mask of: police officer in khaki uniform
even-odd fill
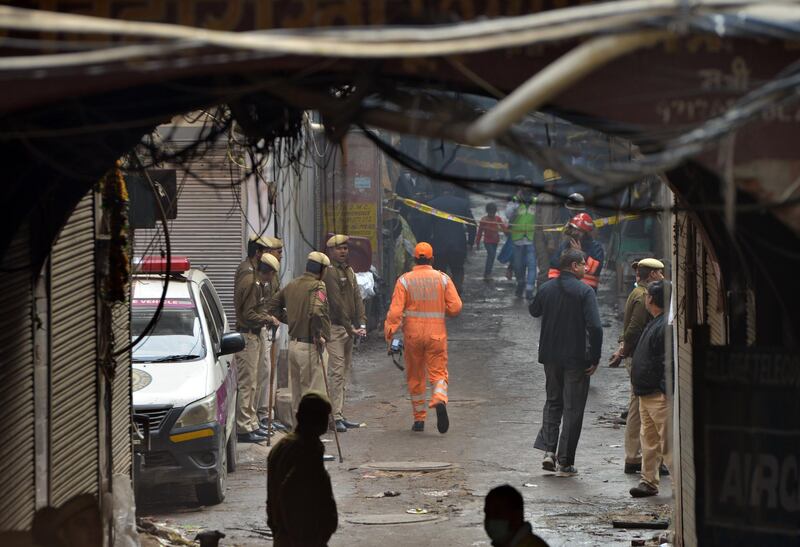
[[[234,288],[234,302],[236,313],[237,330],[245,336],[246,348],[236,354],[238,381],[237,433],[239,442],[259,442],[265,440],[267,433],[260,426],[256,412],[256,401],[259,385],[260,366],[265,360],[264,328],[265,324],[278,324],[277,319],[265,311],[264,307],[268,296],[264,276],[273,275],[280,269],[279,261],[265,251],[266,247],[262,238],[252,238],[248,247],[248,258],[238,267]]]
[[[326,284],[331,320],[331,337],[327,344],[327,348],[330,358],[328,371],[330,394],[334,424],[338,432],[346,432],[348,428],[358,428],[360,424],[346,420],[343,414],[347,378],[352,367],[353,336],[366,336],[366,314],[354,271],[347,263],[349,250],[348,245],[349,235],[335,235],[327,241],[328,254],[332,260],[332,266],[327,268],[323,280]]]
[[[328,357],[325,346],[330,337],[330,323],[327,293],[325,283],[321,280],[331,260],[324,254],[314,251],[308,255],[305,273],[292,281],[272,297],[268,304],[267,311],[288,325],[289,341],[288,359],[289,363],[289,380],[292,396],[292,409],[295,416],[301,397],[310,390],[326,392],[325,376]]]
[[[279,324],[269,325],[263,330],[264,358],[259,365],[257,404],[257,416],[260,424],[265,430],[268,426],[268,418],[271,411],[269,407],[270,383],[273,374],[277,374],[276,365],[276,353],[277,347],[274,343]],[[282,255],[283,244],[279,238],[264,236],[260,239],[266,247],[265,252],[273,256],[280,262]],[[265,280],[266,303],[280,290],[280,278],[278,273],[270,275],[270,279]],[[285,426],[274,419],[272,424],[275,429],[286,430]]]
[[[267,237],[265,239],[268,246],[267,251],[278,259],[279,261],[282,260],[283,246],[282,240],[276,237]]]
[[[636,268],[636,286],[629,295],[625,306],[622,332],[619,338],[619,347],[609,359],[609,366],[616,367],[623,360],[630,377],[632,356],[644,329],[652,317],[645,304],[648,284],[665,279],[663,273],[665,266],[661,261],[654,258],[646,258],[638,261]],[[641,422],[639,411],[639,398],[635,393],[631,384],[626,422],[624,445],[625,452],[624,473],[629,474],[636,474],[640,472],[642,459],[640,434]]]

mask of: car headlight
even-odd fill
[[[216,420],[217,409],[216,394],[211,395],[190,404],[186,406],[174,426],[174,428],[182,428],[210,423]]]

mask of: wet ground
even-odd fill
[[[524,495],[526,517],[549,545],[631,545],[631,539],[657,537],[658,531],[613,529],[611,519],[664,517],[670,514],[671,490],[669,477],[663,478],[659,497],[634,501],[627,491],[638,483],[638,476],[623,474],[623,427],[616,422],[627,402],[628,378],[624,368],[610,369],[603,363],[592,380],[576,462],[580,475],[563,479],[541,470],[542,453],[531,446],[540,426],[544,394],[544,373],[536,358],[539,323],[528,315],[526,303],[514,297],[513,287],[497,265],[493,284],[481,281],[484,253],[478,252],[468,262],[463,312],[459,318],[449,321],[450,431],[442,436],[435,429],[435,413],[429,415],[425,433],[411,433],[411,408],[402,373],[391,364],[379,333],[372,333],[367,343],[359,347],[354,359],[355,375],[346,412],[349,419],[364,422],[366,427],[340,435],[346,461],[328,464],[339,509],[340,524],[330,546],[367,546],[490,545],[482,526],[483,497],[491,487],[508,482]],[[261,545],[271,543],[265,521],[266,447],[240,445],[240,469],[230,476],[228,499],[217,507],[198,507],[190,490],[173,489],[160,493],[158,501],[140,504],[140,514],[182,529],[191,537],[201,528],[221,529],[228,535],[221,545]],[[612,353],[621,327],[613,296],[601,289],[601,316],[605,326],[603,361]],[[383,471],[361,467],[370,462],[447,462],[453,466],[437,472]],[[356,523],[368,519],[393,521],[410,517],[407,510],[424,510],[429,522],[383,525]],[[335,446],[328,435],[327,451],[335,454]],[[379,497],[389,490],[399,492],[397,497]]]

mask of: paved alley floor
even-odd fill
[[[429,415],[425,433],[411,433],[411,408],[402,373],[390,363],[381,334],[373,332],[354,357],[354,376],[346,412],[350,420],[365,422],[366,427],[340,435],[346,461],[328,464],[339,509],[339,528],[330,546],[395,546],[490,545],[483,529],[483,497],[491,487],[508,482],[524,495],[526,517],[549,545],[630,545],[633,538],[648,539],[658,535],[658,530],[614,530],[611,520],[670,516],[671,490],[669,477],[663,479],[660,496],[642,500],[632,500],[627,490],[638,483],[638,476],[623,474],[623,427],[613,421],[627,405],[628,382],[625,368],[609,369],[604,363],[615,347],[621,323],[612,301],[601,291],[601,316],[605,326],[603,360],[592,381],[576,463],[580,475],[563,479],[541,470],[542,453],[531,446],[540,426],[544,396],[544,371],[536,361],[539,322],[528,315],[527,303],[514,297],[513,285],[504,278],[502,266],[495,266],[495,282],[487,284],[481,280],[484,252],[472,254],[468,263],[462,316],[449,321],[450,431],[442,436],[435,429],[435,412]],[[228,534],[222,545],[269,545],[265,519],[266,447],[243,448],[239,470],[230,476],[227,501],[216,507],[198,507],[190,492],[170,491],[168,498],[142,505],[140,514],[190,532],[203,528],[217,528]],[[429,472],[379,471],[363,467],[371,462],[445,462],[453,465],[445,470]],[[423,509],[433,521],[408,524],[372,525],[356,523],[366,518],[400,519],[413,509]],[[330,454],[336,451],[330,434],[325,447]],[[397,497],[376,497],[389,490],[399,492]]]

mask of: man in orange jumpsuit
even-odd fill
[[[437,415],[437,428],[440,433],[448,432],[449,422],[446,407],[448,401],[447,338],[445,316],[457,316],[462,308],[462,303],[454,284],[448,275],[432,268],[433,250],[429,243],[421,242],[415,246],[414,257],[416,264],[413,269],[399,277],[394,290],[390,308],[385,321],[385,338],[389,344],[402,325],[405,349],[406,374],[414,416],[412,431],[423,432],[426,415],[426,378],[434,386],[429,407],[435,407]]]

